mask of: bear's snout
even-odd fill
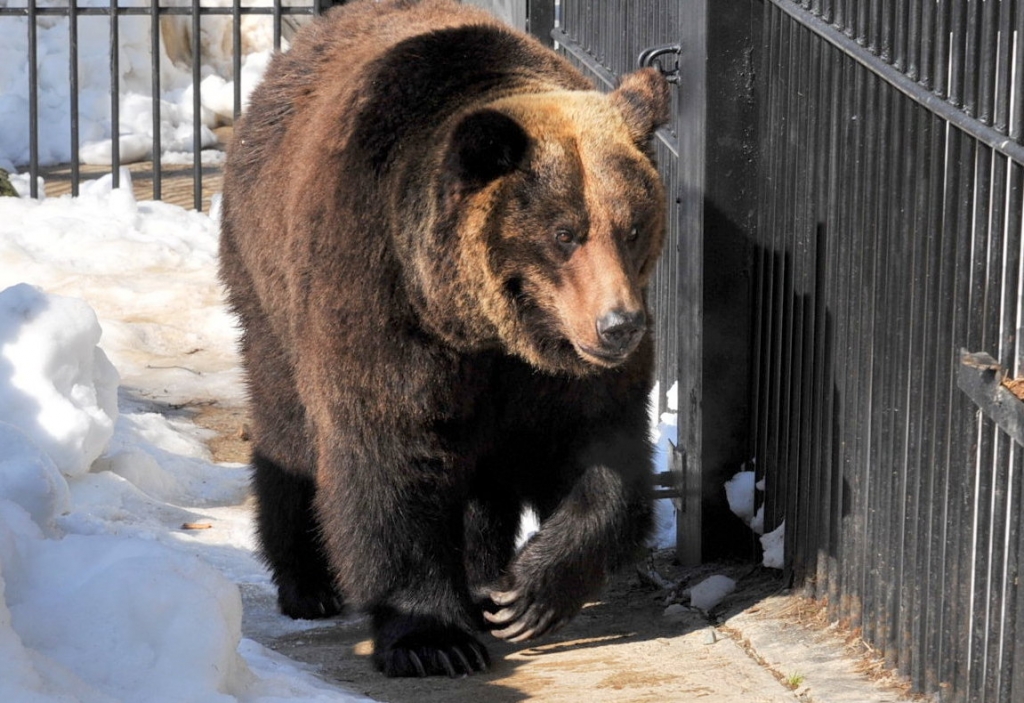
[[[598,319],[596,323],[597,336],[605,353],[610,356],[623,358],[633,351],[639,342],[646,328],[646,315],[643,309],[633,311],[616,309],[610,311]]]

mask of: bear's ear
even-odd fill
[[[660,72],[653,68],[645,68],[624,76],[619,85],[610,95],[611,101],[623,116],[632,139],[641,147],[645,147],[656,129],[668,122],[670,116],[668,83]]]
[[[448,173],[454,176],[461,189],[473,191],[481,188],[497,178],[512,172],[520,166],[524,159],[531,139],[516,121],[504,114],[492,109],[482,109],[466,115],[453,130],[445,165]]]

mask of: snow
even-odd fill
[[[735,474],[730,480],[725,483],[725,490],[730,510],[749,526],[755,514],[755,471],[742,471]]]
[[[775,530],[763,535],[760,539],[764,552],[763,565],[770,568],[780,569],[784,569],[785,520]]]
[[[784,565],[784,521],[774,532],[764,535],[764,501],[755,509],[757,501],[756,492],[765,492],[765,480],[755,481],[755,471],[744,471],[737,472],[724,486],[730,510],[740,518],[756,534],[761,535],[760,540],[764,550],[763,565],[770,568],[782,569]]]
[[[703,611],[708,612],[718,605],[727,596],[736,589],[736,580],[723,575],[712,575],[690,588],[690,605]]]
[[[328,684],[243,637],[243,601],[265,604],[249,619],[248,634],[282,633],[309,626],[277,615],[269,576],[254,555],[246,467],[213,464],[196,425],[167,411],[172,404],[214,398],[241,401],[235,349],[236,330],[225,310],[215,276],[216,222],[209,217],[161,203],[136,203],[128,189],[111,190],[109,177],[82,189],[80,198],[0,199],[0,701],[365,701]],[[211,530],[187,531],[181,527],[194,521],[212,525]]]

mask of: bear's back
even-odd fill
[[[388,233],[400,211],[419,212],[448,119],[471,106],[517,92],[542,92],[554,89],[590,90],[594,87],[570,64],[528,36],[512,30],[483,10],[448,0],[357,2],[334,8],[297,34],[289,50],[275,56],[237,125],[225,168],[222,229],[222,274],[239,296],[258,299],[280,334],[290,323],[295,303],[309,297],[306,271],[318,261],[332,261],[332,277],[359,289],[358,278],[384,280],[399,275]]]
[[[228,157],[249,184],[260,180],[259,172],[279,159],[297,163],[296,148],[338,153],[353,145],[376,169],[388,163],[396,146],[410,140],[430,142],[430,126],[438,126],[445,116],[482,97],[518,91],[538,92],[557,88],[587,90],[593,86],[568,63],[523,34],[511,31],[484,10],[448,0],[393,0],[382,2],[358,2],[334,8],[298,33],[289,51],[274,56],[262,83],[254,91],[234,134],[239,144]]]

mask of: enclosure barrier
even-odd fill
[[[107,3],[72,0],[55,5],[34,0],[14,0],[0,4],[0,25],[15,21],[23,26],[27,37],[28,113],[28,137],[29,157],[27,165],[31,198],[39,197],[37,178],[40,168],[39,141],[39,65],[38,36],[41,20],[55,17],[66,26],[68,47],[67,81],[70,106],[69,140],[71,154],[78,155],[80,145],[79,97],[80,20],[91,22],[98,17],[103,26],[94,23],[86,29],[91,32],[105,31],[109,39],[110,107],[110,125],[118,126],[120,121],[120,23],[124,17],[139,16],[148,17],[150,46],[159,46],[161,39],[161,19],[174,16],[185,16],[191,20],[189,35],[191,56],[193,128],[193,196],[195,209],[202,209],[201,121],[198,117],[202,113],[201,83],[202,79],[201,26],[202,16],[228,16],[232,18],[232,65],[234,78],[241,75],[242,58],[241,17],[260,15],[266,16],[271,20],[274,49],[281,47],[283,22],[286,17],[316,15],[332,4],[330,0],[170,0],[165,4],[151,2],[143,6],[125,6],[114,0]],[[161,199],[161,51],[151,51],[153,198]],[[122,163],[119,140],[114,137],[111,141],[111,171],[114,188],[119,187],[119,171]],[[81,177],[78,160],[72,157],[70,164],[72,194],[77,196]],[[239,116],[242,106],[241,80],[234,80],[233,115]],[[55,125],[42,125],[49,130]]]
[[[864,2],[771,0],[766,3],[756,270],[753,452],[759,474],[768,478],[769,529],[785,520],[787,560],[797,583],[828,604],[829,615],[853,628],[921,691],[938,692],[944,701],[1024,701],[1024,644],[1021,635],[1023,600],[1020,596],[1022,449],[958,387],[962,349],[990,354],[1011,376],[1021,373],[1022,88],[1024,8],[1019,2]]]

